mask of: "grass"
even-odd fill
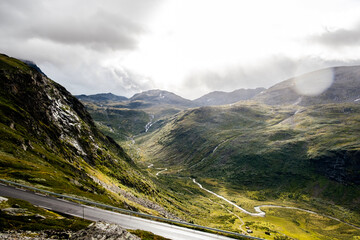
[[[189,180],[190,175],[201,177],[202,185],[226,197],[249,211],[253,211],[254,206],[269,204],[299,207],[330,215],[357,224],[360,218],[354,203],[359,195],[358,186],[351,184],[347,185],[331,180],[326,176],[326,172],[322,175],[315,171],[311,161],[332,151],[359,149],[359,109],[357,105],[346,104],[321,106],[296,109],[292,107],[271,107],[249,102],[239,106],[195,109],[179,113],[165,125],[149,134],[137,136],[135,145],[129,142],[122,142],[140,166],[146,170],[160,190],[162,204],[185,220],[197,224],[242,233],[239,227],[243,221],[255,232],[251,235],[269,239],[350,239],[359,235],[359,231],[344,224],[325,218],[295,210],[268,208],[266,218],[257,218],[246,215],[213,196],[202,191]],[[353,109],[351,114],[344,114],[342,110],[349,107]],[[169,168],[157,177],[158,168]],[[151,168],[146,168],[151,163],[155,165]]]
[[[80,218],[69,216],[68,215],[64,216],[54,212],[41,208],[35,206],[25,201],[12,198],[8,198],[8,201],[2,201],[0,204],[0,231],[11,230],[27,230],[31,231],[52,230],[66,230],[77,231],[85,228],[92,222]],[[15,206],[15,209],[22,210],[15,214],[10,214],[5,210]]]
[[[188,177],[195,176],[205,186],[249,210],[258,205],[271,204],[302,207],[333,216],[356,224],[360,223],[359,208],[358,162],[357,153],[360,149],[360,106],[355,104],[334,104],[320,105],[304,108],[294,106],[282,107],[271,107],[252,102],[212,108],[206,107],[183,111],[167,107],[130,110],[130,106],[110,106],[110,112],[96,105],[92,106],[98,115],[98,127],[120,140],[141,133],[151,114],[155,115],[154,121],[158,120],[151,133],[138,135],[135,139],[137,145],[130,144],[128,148],[143,170],[139,169],[124,151],[98,131],[85,110],[65,90],[48,79],[43,78],[21,62],[1,55],[0,60],[5,86],[0,95],[0,177],[60,193],[79,196],[119,207],[130,207],[143,212],[160,215],[156,211],[140,205],[108,189],[112,184],[140,198],[146,198],[163,206],[170,212],[189,222],[230,231],[243,232],[240,226],[243,222],[253,229],[253,236],[268,237],[265,232],[269,231],[273,240],[287,237],[305,239],[348,239],[359,235],[359,231],[324,218],[285,209],[270,209],[265,219],[247,216],[230,205],[198,188]],[[44,117],[52,103],[47,100],[49,96],[53,99],[57,98],[61,103],[58,113],[76,113],[80,120],[71,124],[55,123]],[[39,78],[48,84],[41,89],[29,83]],[[336,167],[332,159],[345,159],[340,168]],[[121,120],[124,128],[116,132],[110,133]],[[165,172],[156,177],[156,168],[169,168]],[[81,154],[76,144],[81,147],[86,154]],[[154,163],[154,168],[146,168],[149,163]],[[66,94],[66,102],[61,94]],[[36,108],[30,102],[36,102]],[[19,91],[25,95],[18,96]],[[23,102],[24,97],[30,101]],[[106,116],[112,121],[107,122]]]
[[[130,208],[152,214],[161,215],[156,211],[146,206],[142,206],[122,195],[112,191],[110,185],[126,191],[139,198],[156,200],[158,190],[155,184],[135,165],[133,161],[115,141],[103,135],[96,127],[93,121],[82,105],[62,87],[20,61],[1,54],[0,59],[0,74],[3,80],[3,87],[0,92],[0,178],[6,179],[58,193],[64,193],[120,207]]]
[[[143,240],[168,240],[170,239],[166,238],[159,236],[147,231],[137,230],[127,230],[131,233],[139,237]]]
[[[176,208],[187,216],[187,221],[197,224],[236,232],[243,233],[239,226],[244,222],[243,231],[247,225],[253,232],[252,236],[270,239],[274,239],[286,236],[295,239],[350,239],[356,236],[360,236],[360,231],[354,228],[329,218],[292,209],[272,208],[262,208],[266,213],[266,217],[252,217],[236,209],[236,208],[222,200],[200,189],[188,178],[183,178],[175,174],[163,174],[158,177],[159,184],[163,184],[169,191],[169,197],[176,200],[177,205]],[[296,200],[284,195],[282,199],[274,199],[258,200],[252,197],[256,192],[249,190],[241,190],[234,188],[228,188],[226,184],[220,182],[216,179],[197,179],[205,187],[212,190],[248,210],[254,213],[254,206],[269,204],[276,205],[291,206],[309,209],[321,213],[326,213],[333,212],[334,216],[339,217],[342,213],[336,211],[342,207],[338,206],[333,206],[335,210],[331,211],[329,204],[325,202],[317,202],[316,204],[312,198],[309,202]],[[355,213],[354,219],[359,218]],[[307,196],[302,198],[305,199],[310,198]],[[241,217],[240,221],[237,216]],[[271,235],[266,234],[267,231]],[[347,213],[354,214],[348,211]]]

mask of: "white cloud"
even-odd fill
[[[35,61],[46,74],[76,94],[83,93],[108,92],[129,96],[138,91],[154,88],[169,90],[188,98],[195,98],[210,91],[219,90],[231,91],[237,88],[245,88],[263,86],[268,87],[277,82],[298,74],[337,64],[342,65],[359,63],[360,50],[359,41],[360,3],[356,0],[293,0],[275,0],[271,1],[261,0],[248,1],[228,0],[174,0],[164,1],[132,0],[74,0],[55,1],[37,0],[0,1],[0,51],[12,56]]]

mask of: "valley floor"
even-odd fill
[[[287,198],[281,199],[256,200],[257,191],[250,191],[238,190],[235,186],[232,188],[216,179],[204,178],[191,179],[182,169],[172,169],[153,163],[146,163],[139,162],[139,165],[143,165],[145,170],[158,181],[160,185],[169,191],[172,198],[176,199],[175,203],[179,215],[189,214],[183,218],[190,222],[197,224],[223,229],[266,239],[315,239],[319,240],[332,239],[356,239],[360,238],[360,227],[346,221],[350,219],[360,219],[358,215],[338,206],[329,206],[325,203],[317,203],[311,207],[311,202],[301,201],[295,201]],[[351,216],[347,220],[346,216]]]

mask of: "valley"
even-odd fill
[[[178,204],[178,209],[191,209],[195,216],[190,220],[199,224],[219,227],[244,232],[244,225],[255,224],[251,227],[252,235],[269,239],[279,236],[300,239],[347,239],[358,235],[360,219],[358,201],[360,195],[358,174],[359,170],[359,106],[356,101],[356,97],[359,93],[352,94],[352,98],[341,98],[337,90],[341,88],[343,92],[354,91],[358,85],[358,68],[346,73],[346,68],[338,68],[334,86],[320,96],[306,97],[297,96],[294,102],[279,104],[266,104],[257,98],[270,98],[272,89],[263,91],[253,99],[221,106],[192,107],[164,117],[161,126],[155,126],[150,130],[133,135],[135,141],[131,143],[125,139],[120,141],[135,161],[157,181],[163,182],[162,187],[171,191]],[[240,207],[249,213],[257,214],[254,210],[265,213],[265,217],[250,216],[236,207]],[[288,84],[281,88],[281,95],[293,94]],[[215,217],[205,220],[207,213]],[[201,185],[206,191],[195,184],[192,179]],[[351,80],[355,85],[346,86]],[[346,82],[341,82],[345,74]],[[233,220],[224,221],[226,217]]]
[[[292,78],[268,89],[252,89],[223,93],[216,92],[194,101],[188,100],[167,91],[151,90],[127,98],[111,94],[79,95],[81,102],[62,87],[34,68],[19,60],[1,54],[0,69],[2,84],[0,99],[1,121],[0,177],[21,184],[98,202],[133,211],[267,239],[358,239],[360,235],[360,136],[359,67],[343,68],[334,68],[334,84],[318,96],[303,96],[293,90]]]

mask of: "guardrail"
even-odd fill
[[[241,237],[252,239],[264,240],[265,239],[250,236],[237,233],[229,231],[213,228],[203,226],[174,220],[164,218],[151,215],[133,211],[124,209],[100,203],[87,200],[69,196],[48,191],[25,185],[7,180],[3,179],[0,179],[0,181],[5,183],[9,185],[13,185],[33,190],[37,192],[40,192],[59,197],[73,200],[93,205],[110,209],[115,210],[119,212],[131,215],[135,215],[140,216],[145,218],[149,218],[154,220],[158,220],[169,223],[181,225],[199,229],[211,231]]]

